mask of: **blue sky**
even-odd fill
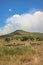
[[[5,23],[5,19],[9,17],[14,14],[22,14],[28,12],[32,9],[34,8],[40,10],[42,10],[43,12],[43,0],[0,0],[0,27],[4,25]],[[12,11],[9,11],[9,9],[12,9]]]
[[[43,13],[43,0],[0,0],[0,28],[4,27],[6,24],[6,19],[16,14],[17,14],[21,15],[25,13],[31,13],[32,8],[33,10],[33,12],[37,10],[38,11],[42,11]]]

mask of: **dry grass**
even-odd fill
[[[22,41],[18,41],[14,40],[16,41],[13,40],[13,44],[14,42],[17,43],[25,43],[25,46],[15,46],[17,47],[13,46],[9,47],[4,46],[0,46],[0,65],[43,65],[43,46],[43,41],[40,42],[40,41],[37,43],[42,43],[41,45],[32,45],[28,44],[31,42],[27,41],[21,42]],[[1,44],[1,43],[0,42],[0,44]]]

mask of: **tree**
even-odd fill
[[[32,41],[35,39],[31,36],[29,36],[29,39]]]
[[[27,36],[23,36],[21,39],[21,41],[25,41],[29,39],[28,38]]]
[[[41,37],[37,37],[36,40],[38,41],[42,41],[43,39]]]
[[[5,37],[5,41],[9,42],[10,40],[11,39],[7,37],[6,39]]]

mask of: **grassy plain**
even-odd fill
[[[7,35],[1,36],[0,37],[0,65],[43,65],[43,33],[30,33],[23,31],[19,31],[21,30],[14,32]],[[29,39],[25,41],[22,41],[20,40],[21,38],[22,37],[25,36],[29,37]],[[13,43],[18,44],[26,44],[24,45],[10,46],[6,46],[6,44],[15,44]],[[5,39],[8,37],[9,39],[10,37],[10,41],[7,42]],[[32,36],[34,39],[35,40],[30,40],[30,36]],[[41,38],[41,42],[40,39],[38,40],[36,40],[37,36],[39,38]]]

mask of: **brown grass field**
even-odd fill
[[[9,42],[10,45],[11,43],[14,44],[12,43],[20,44],[24,44],[26,45],[13,46],[5,46],[3,45],[8,44],[8,42],[2,41],[1,39],[0,44],[0,65],[43,65],[43,41],[36,41],[38,42],[34,41],[19,41],[15,40],[14,42],[14,40]]]

